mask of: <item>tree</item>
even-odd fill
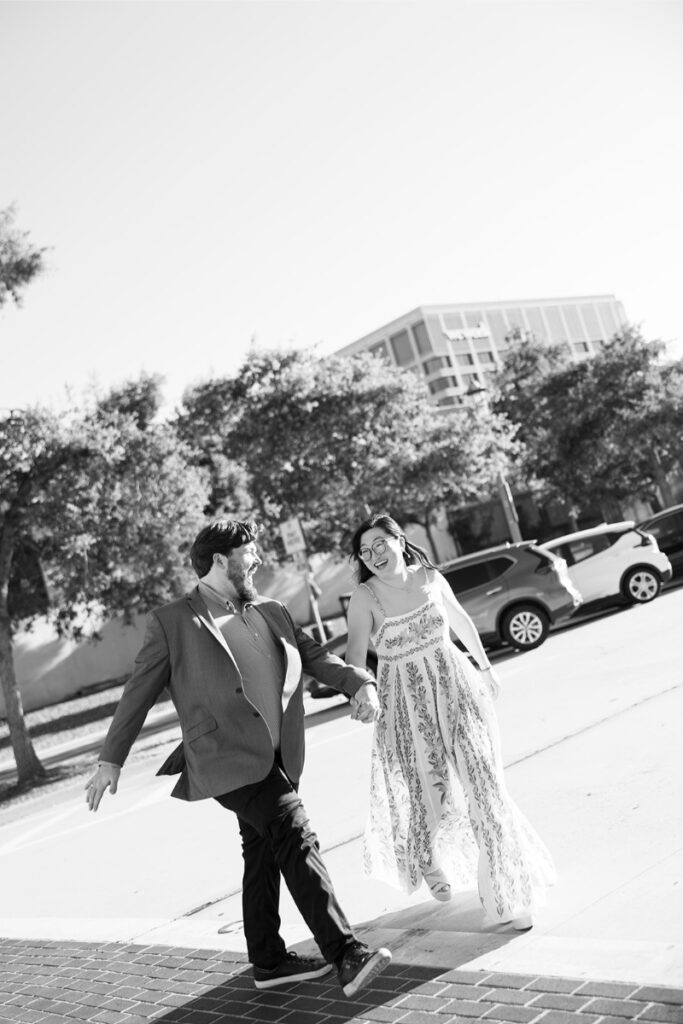
[[[531,333],[516,328],[505,337],[508,344],[501,371],[497,374],[491,406],[494,412],[504,415],[517,426],[517,437],[523,442],[534,438],[538,422],[546,413],[552,417],[552,411],[542,407],[545,397],[541,386],[554,374],[570,366],[571,360],[566,346],[559,344],[548,344],[539,340]]]
[[[143,373],[138,379],[129,381],[112,389],[105,395],[96,400],[96,415],[103,419],[113,414],[117,414],[132,417],[137,427],[144,431],[152,425],[158,416],[162,403],[162,390],[163,378],[159,375],[151,375]]]
[[[246,473],[246,489],[251,498],[250,512],[267,524],[273,536],[280,522],[295,516],[303,522],[310,551],[332,551],[344,544],[350,529],[369,509],[407,510],[428,517],[422,498],[427,497],[429,509],[440,500],[473,490],[472,480],[478,480],[478,493],[486,484],[482,454],[468,460],[468,453],[486,449],[492,432],[483,443],[477,432],[484,427],[482,416],[451,423],[430,404],[425,386],[413,373],[390,366],[368,354],[320,359],[313,352],[299,351],[253,353],[233,378],[208,382],[186,394],[177,429],[201,451],[209,454],[214,472],[218,466],[217,456],[238,461]],[[221,479],[214,477],[214,494],[220,490]]]
[[[11,206],[0,211],[0,310],[11,298],[17,305],[21,305],[21,292],[44,268],[44,258],[45,248],[37,248],[30,242],[28,233],[19,231],[14,226],[15,208]]]
[[[506,412],[517,425],[526,449],[525,468],[529,474],[545,482],[548,493],[580,509],[601,504],[606,518],[619,513],[620,503],[638,494],[651,498],[658,487],[666,504],[673,500],[665,474],[681,465],[683,426],[683,362],[662,362],[664,347],[660,342],[647,342],[636,328],[630,327],[617,334],[594,357],[566,365],[538,365],[527,381],[516,384],[524,392],[519,396],[511,395],[510,384],[502,388],[494,408]],[[517,365],[515,351],[510,354],[511,366]]]
[[[393,502],[398,520],[415,522],[423,526],[432,546],[436,550],[432,533],[432,526],[437,510],[445,505],[460,505],[488,497],[493,489],[497,476],[507,471],[511,460],[517,457],[521,447],[515,439],[516,430],[505,415],[494,413],[485,405],[469,404],[433,419],[417,447],[413,460],[404,470],[404,481]]]
[[[13,606],[9,598],[13,567],[19,554],[28,548],[37,553],[49,599],[48,614],[61,636],[96,638],[105,619],[122,612],[125,619],[176,596],[188,580],[187,547],[204,521],[202,509],[208,497],[205,475],[188,464],[189,454],[168,425],[141,427],[133,412],[120,413],[105,400],[100,406],[58,417],[38,408],[0,420],[0,673],[20,785],[28,783],[44,774],[25,726],[13,664],[12,634],[19,624],[25,625],[41,611],[40,602],[27,614],[26,602]]]

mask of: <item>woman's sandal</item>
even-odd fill
[[[437,868],[423,873],[424,879],[432,895],[436,900],[444,902],[451,900],[451,886],[447,878],[441,869]]]

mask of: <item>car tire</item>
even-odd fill
[[[643,604],[654,600],[660,592],[662,584],[659,574],[653,569],[647,566],[640,566],[629,571],[624,578],[622,586],[622,592],[627,601],[632,604]]]
[[[500,630],[503,640],[511,646],[520,651],[527,651],[539,647],[546,639],[549,629],[549,618],[540,608],[532,604],[519,604],[507,611],[502,618]]]

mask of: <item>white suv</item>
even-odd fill
[[[635,526],[633,520],[602,525],[546,541],[541,546],[565,559],[570,578],[584,599],[583,612],[589,603],[646,603],[657,597],[663,584],[671,578],[672,568],[668,558],[659,548],[656,539],[644,530]]]

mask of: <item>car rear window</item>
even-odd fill
[[[624,536],[623,533],[604,533],[567,542],[553,549],[556,554],[565,559],[568,566],[572,566],[609,548],[615,541]]]
[[[631,539],[637,539],[642,535],[638,535],[638,531],[635,528],[626,530],[608,533],[603,536],[608,538],[609,543],[608,546],[612,545],[621,539],[629,535],[637,535],[639,536],[632,536]]]
[[[534,569],[535,573],[541,571],[556,563],[558,559],[564,557],[558,549],[554,549],[550,552],[534,546],[526,549],[528,554],[536,559],[539,563]]]

